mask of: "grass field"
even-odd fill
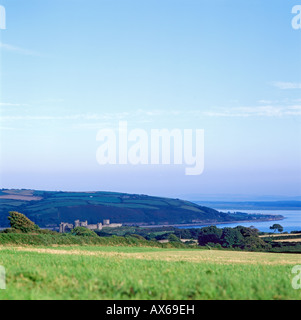
[[[208,250],[170,249],[139,247],[62,246],[54,247],[4,247],[0,248],[0,264],[6,268],[6,290],[0,290],[0,299],[76,299],[80,300],[93,299],[139,299],[151,300],[160,299],[164,300],[223,299],[250,299],[254,300],[265,299],[301,299],[301,290],[293,289],[291,283],[294,276],[291,271],[293,266],[301,263],[301,256],[297,254],[282,254]]]

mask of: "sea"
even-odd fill
[[[284,220],[265,221],[253,222],[255,221],[250,222],[230,223],[214,224],[219,228],[231,227],[235,227],[239,225],[247,227],[253,226],[262,232],[273,232],[273,230],[270,230],[270,226],[276,223],[281,225],[283,228],[283,232],[301,231],[301,210],[253,210],[231,209],[220,209],[220,208],[216,211],[225,212],[243,212],[251,214],[253,213],[279,215],[284,217]],[[183,228],[201,228],[205,225],[198,225],[200,226],[186,227],[180,227]]]

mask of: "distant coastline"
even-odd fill
[[[283,220],[286,218],[282,216],[280,216],[276,218],[265,219],[267,218],[252,220],[236,220],[223,222],[219,221],[220,222],[214,221],[210,222],[198,223],[178,224],[168,224],[148,225],[141,225],[139,226],[143,228],[166,227],[194,227],[199,226],[201,227],[211,225],[231,224],[241,223],[245,223],[245,222],[249,223],[253,222],[255,223],[259,222],[278,221]]]
[[[223,209],[224,210],[229,210],[235,208],[235,210],[272,210],[276,211],[285,210],[301,210],[301,201],[294,200],[296,201],[236,201],[191,201],[199,205],[214,208],[217,210]]]

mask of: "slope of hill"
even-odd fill
[[[12,210],[22,212],[41,227],[57,227],[61,221],[73,223],[75,219],[84,220],[88,220],[89,223],[94,223],[101,222],[105,219],[110,219],[113,224],[119,222],[126,224],[146,225],[175,224],[201,224],[233,221],[254,220],[275,220],[281,216],[261,215],[249,215],[241,213],[238,215],[223,213],[213,209],[183,200],[150,196],[144,195],[109,192],[68,192],[25,190],[12,190],[2,189],[0,192],[0,227],[8,227],[7,213]]]

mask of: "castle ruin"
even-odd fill
[[[60,224],[59,232],[62,233],[68,232],[69,231],[76,227],[84,227],[91,230],[102,230],[103,227],[109,227],[111,228],[122,227],[122,224],[118,223],[110,223],[110,221],[109,219],[105,219],[104,221],[103,219],[103,223],[92,224],[88,224],[88,223],[87,219],[86,221],[75,220],[73,224],[62,222]]]

